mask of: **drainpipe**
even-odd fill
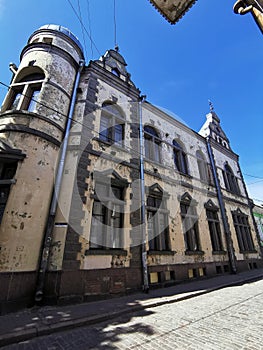
[[[69,138],[70,131],[77,93],[77,89],[79,84],[80,76],[82,70],[85,63],[83,59],[79,63],[79,67],[76,75],[68,114],[66,127],[63,141],[62,148],[60,151],[60,157],[54,187],[53,194],[50,207],[49,215],[47,221],[43,244],[42,254],[39,266],[36,289],[35,296],[35,301],[38,302],[42,301],[44,293],[45,276],[48,266],[48,261],[49,257],[55,218],[58,203],[58,199],[61,186],[66,154]]]
[[[210,141],[210,137],[206,138],[208,152],[210,161],[211,162],[212,170],[216,188],[219,205],[223,223],[224,230],[226,238],[227,249],[229,258],[231,273],[236,274],[237,272],[236,262],[236,258],[234,252],[233,244],[231,236],[231,234],[229,226],[227,219],[225,206],[221,189],[217,173],[217,171],[214,158]]]
[[[149,289],[148,275],[147,256],[146,243],[146,239],[145,216],[146,215],[145,208],[145,189],[144,172],[144,168],[143,145],[143,134],[142,111],[142,103],[144,100],[146,96],[142,95],[139,99],[139,130],[140,152],[140,183],[141,205],[141,219],[142,241],[142,256],[143,280],[143,284],[142,288],[144,292],[148,293]]]

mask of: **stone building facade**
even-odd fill
[[[253,213],[258,230],[259,234],[260,242],[260,244],[263,248],[263,206],[257,205],[256,204],[253,208]]]
[[[0,181],[1,193],[0,258],[1,308],[2,313],[20,305],[31,305],[36,301],[80,301],[174,284],[185,280],[202,278],[225,273],[233,273],[263,266],[258,233],[253,220],[251,202],[248,197],[237,155],[231,148],[229,141],[212,106],[199,133],[194,131],[164,111],[147,102],[132,81],[124,59],[117,50],[109,50],[101,57],[85,65],[82,47],[77,38],[66,28],[55,25],[46,25],[33,32],[22,52],[20,66],[11,65],[13,76],[0,113]]]

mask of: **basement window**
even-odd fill
[[[158,272],[151,272],[150,275],[150,284],[158,283],[159,281],[159,276]]]

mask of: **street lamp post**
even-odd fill
[[[237,0],[233,7],[234,12],[237,14],[243,15],[250,12],[251,13],[261,32],[263,35],[263,0]]]

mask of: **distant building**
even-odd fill
[[[15,305],[32,305],[34,300],[81,301],[104,296],[127,293],[144,288],[169,285],[185,280],[236,272],[263,266],[257,232],[253,224],[252,211],[236,153],[231,148],[230,143],[212,106],[199,133],[194,131],[162,110],[145,101],[132,81],[124,59],[117,50],[110,50],[97,60],[84,64],[82,47],[77,38],[65,28],[57,25],[46,25],[35,31],[22,51],[19,67],[12,65],[13,77],[1,109],[0,120],[0,186],[1,190],[0,261],[1,306],[3,313]]]
[[[260,240],[260,244],[263,248],[263,206],[255,205],[253,209],[253,214],[255,218],[256,223],[258,230]]]

